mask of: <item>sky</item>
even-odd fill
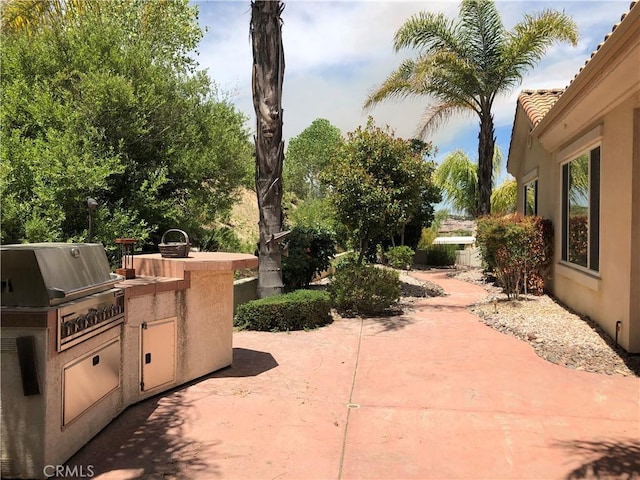
[[[394,51],[392,45],[394,33],[409,18],[420,11],[441,12],[451,18],[456,18],[459,10],[459,1],[348,0],[332,1],[291,0],[284,2],[282,33],[286,63],[283,90],[283,135],[285,142],[298,135],[317,118],[325,118],[342,131],[343,135],[365,124],[370,114],[378,126],[388,125],[402,138],[414,137],[424,111],[429,105],[429,98],[386,101],[365,112],[362,107],[367,95],[407,58],[413,54],[410,50]],[[525,14],[550,8],[563,11],[573,17],[578,26],[580,37],[577,47],[566,44],[552,46],[543,60],[525,75],[521,84],[510,93],[496,99],[493,109],[497,141],[506,162],[518,93],[524,89],[565,88],[620,17],[629,8],[630,0],[530,1],[511,0],[495,2],[506,28],[511,29]],[[250,0],[195,1],[199,8],[199,20],[202,27],[207,29],[199,48],[197,60],[233,104],[249,118],[247,126],[253,133],[255,120],[251,94],[251,46],[249,32]],[[463,149],[473,160],[477,160],[478,122],[475,116],[454,117],[427,138],[437,149],[436,161],[440,161],[449,153],[457,149]],[[504,171],[498,183],[506,177]]]

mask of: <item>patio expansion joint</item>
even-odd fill
[[[465,408],[452,408],[424,405],[401,405],[393,403],[384,404],[356,403],[358,409],[382,409],[380,410],[393,409],[403,411],[451,412],[452,413],[462,413],[486,415],[496,415],[510,417],[529,417],[545,419],[582,419],[587,421],[592,420],[615,422],[628,422],[635,419],[630,416],[611,417],[598,415],[574,415],[560,412],[556,413],[549,413],[529,411],[485,409]]]
[[[346,448],[346,444],[350,418],[352,410],[355,410],[350,406],[354,405],[353,400],[353,392],[354,392],[360,357],[360,353],[363,335],[364,319],[360,318],[360,327],[358,337],[358,344],[356,352],[356,359],[352,378],[352,382],[348,401],[346,405],[347,407],[347,415],[345,423],[340,456],[339,470],[338,475],[338,480],[342,478]]]

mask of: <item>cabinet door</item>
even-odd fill
[[[120,381],[120,367],[121,355],[120,342],[119,338],[68,364],[63,367],[63,425],[66,425],[92,406],[109,393],[119,387]]]
[[[176,351],[176,317],[175,317],[142,324],[141,334],[142,342],[142,356],[141,360],[142,368],[141,391],[146,391],[151,390],[162,385],[173,383],[175,379]]]

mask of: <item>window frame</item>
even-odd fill
[[[560,262],[565,265],[598,276],[600,272],[600,235],[601,185],[601,170],[602,144],[598,142],[573,153],[560,164],[561,170],[561,222],[562,226],[561,237]],[[586,154],[588,159],[587,226],[587,239],[586,266],[573,262],[569,260],[570,239],[569,222],[570,218],[569,211],[570,200],[569,196],[570,186],[570,164]]]
[[[523,214],[526,216],[538,216],[538,178],[534,178],[523,185]],[[533,186],[534,203],[533,208],[533,212],[531,213],[528,212],[528,198],[527,191],[530,186]]]

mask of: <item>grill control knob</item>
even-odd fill
[[[71,333],[70,334],[71,326],[69,321],[62,323],[61,328],[61,337],[64,338],[70,335]]]
[[[82,317],[77,317],[77,318],[73,320],[70,322],[72,329],[72,333],[76,333],[80,331],[82,329],[81,325],[82,321]]]
[[[96,311],[94,310],[92,311],[91,311],[85,316],[83,324],[83,329],[89,328],[97,323]]]

